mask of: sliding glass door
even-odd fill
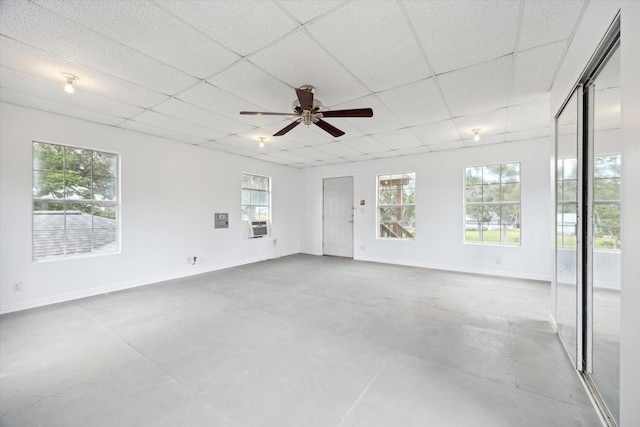
[[[581,373],[603,414],[611,426],[619,423],[620,291],[620,264],[622,245],[620,214],[621,199],[620,185],[621,169],[623,165],[620,120],[620,81],[619,28],[614,26],[574,91],[556,117],[556,318],[558,333],[576,369]]]

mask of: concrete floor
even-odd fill
[[[549,285],[541,282],[489,277],[305,255],[296,255],[179,280],[0,316],[0,426],[261,426],[403,426],[600,426],[599,420],[549,321]]]

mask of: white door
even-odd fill
[[[354,213],[353,206],[353,177],[340,177],[338,178],[329,178],[323,180],[323,254],[327,255],[353,258],[353,217]]]

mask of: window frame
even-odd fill
[[[241,221],[245,222],[260,221],[271,222],[272,214],[271,206],[272,208],[272,177],[270,176],[252,173],[241,172]],[[263,178],[267,180],[266,189],[254,188],[249,188],[245,187],[245,176]],[[266,192],[266,205],[260,203],[260,197],[258,194],[258,204],[253,204],[250,195],[249,204],[245,204],[245,191],[249,191]],[[252,207],[258,207],[256,208],[266,207],[266,218],[252,218],[252,214],[245,218],[244,211],[245,213],[245,207],[248,207],[250,212]]]
[[[376,239],[404,241],[411,241],[415,240],[417,227],[416,226],[416,197],[417,181],[416,172],[396,172],[392,173],[388,173],[376,174]],[[412,191],[413,203],[405,203],[400,196],[400,203],[391,203],[382,204],[380,199],[381,193],[381,188],[380,183],[384,176],[392,177],[398,175],[402,177],[398,179],[404,180],[406,176],[412,176]],[[390,209],[401,209],[400,220],[396,221],[400,230],[401,235],[391,236],[383,236],[381,227],[383,223],[381,216],[381,210],[385,208]],[[404,208],[412,208],[413,212],[413,229],[409,229],[399,224],[404,223]],[[388,228],[390,232],[394,232]]]
[[[482,245],[508,247],[520,247],[522,243],[522,163],[519,161],[505,161],[507,162],[489,163],[469,166],[465,166],[463,170],[463,243],[473,245]],[[484,221],[484,210],[485,206],[492,206],[500,209],[500,213],[497,218],[499,222],[497,229],[502,231],[503,223],[503,208],[511,206],[517,207],[517,218],[514,222],[518,224],[518,240],[516,243],[510,243],[507,236],[506,242],[502,232],[499,233],[499,241],[487,241],[484,237],[484,224],[489,221]],[[480,206],[482,210],[481,224],[478,236],[479,240],[468,240],[467,234],[469,222],[467,213],[470,206]],[[515,184],[518,183],[518,200],[502,200],[503,191],[503,186]],[[518,164],[518,170],[517,181],[504,181],[503,174],[503,166]],[[480,201],[468,202],[468,186],[479,186],[481,191],[479,195]],[[468,184],[468,171],[471,169],[481,169],[480,183],[472,184]],[[485,186],[494,186],[498,185],[497,200],[485,200]],[[497,167],[499,171],[496,183],[488,179],[485,181],[484,174],[485,168],[492,168]]]
[[[88,257],[112,255],[121,253],[121,153],[113,151],[37,139],[32,139],[31,144],[31,255],[32,262],[41,262],[56,261]],[[35,147],[37,143],[58,147],[64,150],[62,175],[63,183],[62,189],[64,197],[39,197],[35,196],[36,188],[36,173],[43,173],[47,170],[36,169]],[[36,204],[57,204],[62,206],[63,226],[58,232],[62,231],[63,240],[61,249],[51,254],[37,255],[36,246],[36,225],[35,221],[36,211]],[[67,150],[81,150],[91,155],[91,174],[90,181],[92,198],[79,198],[67,197],[66,180],[74,172],[67,169]],[[72,251],[67,244],[68,232],[74,228],[68,228],[69,211],[67,207],[75,205],[91,208],[91,236],[90,251]],[[98,175],[104,178],[108,178],[114,181],[112,186],[113,194],[111,199],[95,199],[96,182],[94,172],[94,153],[110,156],[115,156],[115,166],[113,170],[114,175]],[[96,247],[96,233],[102,227],[96,227],[95,218],[112,219],[107,216],[96,215],[96,208],[112,209],[114,231],[113,236],[114,240],[109,243],[114,249],[101,250]],[[51,230],[55,232],[56,228],[52,228]]]

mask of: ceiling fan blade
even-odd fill
[[[373,117],[373,112],[371,108],[360,108],[358,109],[335,110],[333,111],[321,111],[322,117]]]
[[[318,121],[314,123],[324,130],[329,133],[334,137],[339,137],[345,134],[344,132],[333,126],[327,122],[320,119],[318,119]]]
[[[292,112],[292,113],[269,112],[265,112],[245,111],[241,111],[240,114],[243,115],[283,115],[287,116],[300,115],[300,114]]]
[[[301,106],[302,110],[309,110],[309,111],[313,110],[313,100],[314,96],[313,92],[296,88],[296,94]]]
[[[294,128],[302,122],[300,120],[296,120],[285,127],[273,135],[274,136],[281,136],[285,134]]]

